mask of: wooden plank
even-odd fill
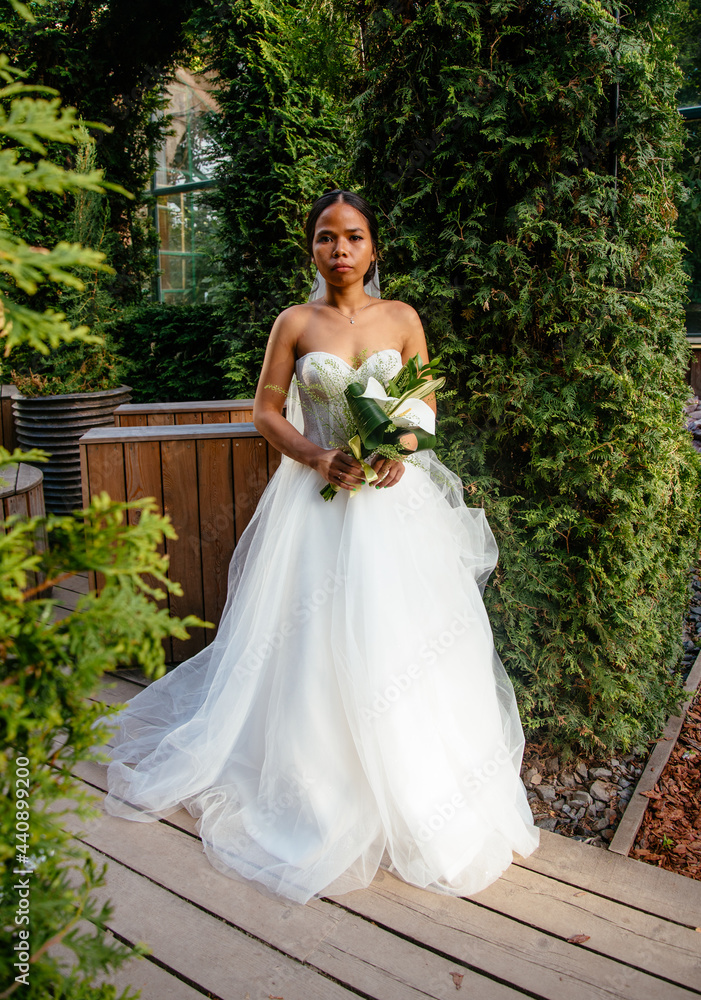
[[[473,972],[457,962],[429,952],[416,942],[408,942],[344,910],[316,898],[301,907],[263,894],[243,880],[223,878],[209,863],[199,847],[199,840],[184,834],[165,823],[129,824],[106,814],[90,824],[82,839],[90,846],[149,879],[151,883],[184,895],[216,917],[274,945],[275,949],[321,971],[370,996],[388,1000],[420,1000],[424,998],[453,998],[456,987],[451,971],[464,976],[463,985],[482,1000],[513,1000],[522,994]],[[69,828],[74,829],[79,821],[69,820]]]
[[[29,516],[27,493],[20,493],[7,496],[3,499],[3,502],[7,516],[16,515],[25,518]]]
[[[119,969],[95,974],[95,985],[110,984],[116,988],[118,997],[127,987],[142,991],[141,1000],[202,1000],[203,994],[156,964],[147,957],[134,957],[126,961]],[[48,948],[48,954],[55,959],[66,975],[74,968],[76,957],[74,951],[60,941]],[[87,934],[92,937],[95,933],[95,926],[86,920],[81,920],[76,925],[77,932],[81,935]],[[116,944],[117,939],[108,931],[103,937],[108,945]]]
[[[131,441],[124,445],[126,489],[127,500],[133,500],[151,497],[155,499],[159,512],[163,514],[163,497],[161,475],[161,458],[160,445],[158,441],[145,442]],[[170,662],[173,656],[172,641],[169,637],[163,640],[166,661]],[[141,516],[141,510],[130,510],[128,516],[130,524],[136,524]],[[146,574],[144,578],[149,585],[155,587],[162,586],[152,575]],[[169,604],[167,595],[157,603],[158,607],[168,608]],[[165,541],[158,546],[158,553],[165,553]]]
[[[88,470],[87,481],[89,485],[90,495],[88,503],[93,496],[97,496],[101,491],[106,491],[112,500],[123,502],[126,498],[126,492],[123,444],[115,442],[102,445],[95,445],[87,444],[86,449],[86,459]],[[91,586],[98,591],[105,586],[105,576],[100,573],[90,574],[95,577]]]
[[[88,573],[80,573],[71,576],[61,581],[61,587],[67,590],[71,590],[83,594],[88,593],[89,590]]]
[[[152,883],[115,861],[107,860],[106,885],[95,889],[91,895],[98,906],[111,899],[115,912],[106,925],[113,934],[133,946],[142,940],[152,948],[153,960],[170,972],[198,985],[223,1000],[249,996],[253,998],[282,997],[286,1000],[348,1000],[357,995],[240,931],[181,898],[178,891],[171,892]],[[89,846],[87,851],[100,867],[107,859]],[[69,877],[77,883],[79,876],[73,872]]]
[[[118,413],[119,407],[115,412],[115,425],[125,427],[144,426],[148,426],[148,418],[146,414],[136,414]]]
[[[626,809],[617,827],[608,849],[612,852],[627,856],[632,848],[649,803],[649,799],[645,793],[651,791],[657,783],[669,759],[683,725],[689,707],[701,682],[701,653],[698,654],[683,688],[690,696],[681,707],[679,715],[670,716],[661,738],[653,750],[639,779]]]
[[[260,438],[256,440],[234,440],[233,445],[233,464],[236,544],[251,518],[268,481],[266,439]]]
[[[91,492],[90,485],[90,471],[87,448],[88,447],[80,440],[79,447],[81,471],[82,500],[84,509],[88,507],[90,503]],[[98,581],[97,575],[93,570],[89,570],[87,576],[89,589],[96,590]],[[104,577],[101,580],[101,587],[104,582]]]
[[[74,611],[79,601],[83,595],[54,584],[52,594],[52,599],[56,601],[59,607],[70,612]]]
[[[16,490],[17,479],[19,474],[19,463],[10,463],[0,469],[0,498],[14,494]]]
[[[207,411],[202,413],[202,423],[206,424],[219,423],[226,423],[231,422],[230,411],[222,410],[220,411]]]
[[[123,502],[126,498],[126,489],[123,446],[121,442],[115,441],[102,444],[86,444],[86,452],[90,497],[98,495],[101,491],[106,491],[113,500]]]
[[[227,596],[228,570],[235,543],[232,456],[228,441],[218,440],[197,441],[197,454],[199,494],[204,614],[206,620],[218,625]],[[213,629],[205,632],[205,642],[211,642],[215,633]]]
[[[15,385],[2,385],[1,390],[0,423],[0,432],[1,436],[0,445],[11,452],[17,447],[17,443],[14,420],[13,404],[13,400],[15,396],[19,395],[19,391]]]
[[[381,870],[369,889],[330,897],[340,905],[411,940],[419,940],[443,953],[469,963],[471,967],[540,998],[551,1000],[610,1000],[614,997],[626,1000],[689,1000],[697,994],[626,965],[621,965],[604,956],[588,952],[580,947],[478,905],[469,899],[428,893]]]
[[[249,437],[263,439],[253,423],[228,423],[179,425],[174,424],[142,427],[120,427],[107,425],[90,429],[79,439],[83,445],[104,444],[108,442],[120,443],[129,441],[170,440],[190,440],[222,437],[239,439]]]
[[[171,413],[175,414],[181,412],[200,412],[225,411],[241,409],[253,411],[253,399],[242,399],[240,400],[205,400],[153,403],[133,403],[121,404],[115,411],[117,415],[128,414]]]
[[[271,478],[280,465],[282,456],[280,452],[276,449],[268,442],[267,445],[268,467],[268,478]]]
[[[600,895],[691,928],[701,926],[701,884],[697,881],[594,846],[570,839],[552,832],[540,830],[540,847],[526,859],[515,856],[516,864],[583,889],[588,889]]]
[[[186,413],[178,413],[174,415],[174,423],[177,425],[181,425],[202,424],[202,414],[195,412],[188,412]]]
[[[180,839],[173,822],[186,811],[169,815],[167,824],[133,824],[138,832],[132,834],[125,822],[106,815],[93,822],[83,839],[136,870],[155,883],[177,889],[218,916],[235,921],[236,925],[368,995],[388,1000],[418,996],[441,997],[454,994],[442,989],[451,970],[465,975],[464,985],[473,987],[472,995],[483,998],[504,995],[490,992],[493,977],[538,997],[574,1000],[660,1000],[686,1000],[699,995],[638,970],[631,965],[632,956],[622,965],[552,935],[541,934],[526,923],[490,911],[471,900],[425,892],[380,870],[370,889],[329,897],[352,918],[338,919],[313,948],[298,946],[299,935],[309,928],[291,925],[290,916],[318,911],[324,901],[315,900],[284,915],[288,904],[262,895],[246,883],[232,878],[233,887],[222,887],[192,864],[207,864],[194,837]],[[96,788],[104,782],[105,765],[81,762],[80,773],[90,768]],[[574,916],[568,936],[582,931],[582,922]],[[425,944],[439,953],[440,962],[422,948]],[[382,926],[363,925],[358,916]]]
[[[692,989],[697,989],[701,983],[701,941],[697,932],[604,898],[598,894],[585,891],[512,864],[500,879],[481,892],[469,898],[475,902],[566,940],[577,932],[589,937],[580,947],[604,955]]]
[[[181,583],[183,595],[169,594],[169,605],[171,613],[179,618],[191,613],[203,618],[204,609],[199,514],[196,445],[194,441],[162,441],[161,450],[163,495],[164,512],[169,515],[178,536],[176,541],[166,540],[166,551],[169,557],[169,578]],[[192,628],[188,640],[173,639],[173,659],[178,662],[187,659],[206,645],[202,628]]]
[[[229,414],[229,418],[230,422],[235,423],[252,422],[253,416],[252,417],[253,411],[251,406],[250,410],[249,408],[232,409]]]

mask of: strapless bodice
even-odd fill
[[[343,392],[351,382],[359,382],[365,386],[369,377],[373,376],[383,384],[400,370],[402,363],[401,353],[397,349],[389,348],[377,351],[367,357],[357,369],[340,357],[330,352],[318,351],[309,352],[298,359],[295,368],[304,422],[304,436],[324,448],[347,447],[348,440],[354,433],[353,421]]]

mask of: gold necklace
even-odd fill
[[[367,303],[353,314],[349,317],[345,314],[336,306],[329,302],[324,298],[322,301],[327,305],[337,310],[345,318],[349,319],[350,324],[354,324],[355,320],[354,317],[358,315],[360,311],[361,311],[372,303],[371,301]]]

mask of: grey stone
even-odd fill
[[[574,788],[576,784],[575,776],[571,772],[567,771],[562,771],[559,776],[558,782],[562,787],[567,788]]]
[[[553,756],[545,761],[544,766],[547,774],[556,774],[559,770],[559,760],[557,756]]]
[[[554,810],[558,811],[562,810],[562,809],[565,804],[565,798],[558,798],[553,801],[552,806]]]
[[[607,779],[612,777],[612,771],[607,768],[598,767],[600,768],[594,768],[589,770],[589,776],[594,779]]]
[[[591,805],[593,801],[592,796],[590,793],[584,790],[578,790],[571,798],[571,804],[579,804],[581,803],[587,806]]]
[[[580,775],[583,780],[587,780],[588,776],[588,770],[586,766],[583,762],[578,762],[575,767],[575,772]]]
[[[548,784],[537,785],[536,791],[541,800],[552,802],[556,799],[556,793],[554,787]]]
[[[596,819],[598,813],[595,805],[593,804],[588,806],[586,810],[586,815],[591,819]]]
[[[532,778],[539,773],[536,767],[529,767],[525,772],[522,778],[523,782],[527,785],[532,783]]]
[[[589,791],[591,796],[597,799],[607,802],[612,798],[612,791],[605,783],[599,780],[595,780],[590,786]]]
[[[535,820],[535,825],[541,829],[554,832],[557,824],[557,819],[554,817],[543,817]]]

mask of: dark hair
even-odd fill
[[[311,208],[305,224],[305,229],[307,248],[311,259],[313,259],[313,242],[317,221],[322,212],[331,205],[339,201],[350,205],[359,211],[367,222],[374,251],[377,256],[378,248],[378,221],[373,211],[367,201],[356,193],[339,189],[335,189],[325,193],[316,200]],[[376,261],[373,261],[364,277],[363,281],[364,285],[372,279],[376,271]]]

